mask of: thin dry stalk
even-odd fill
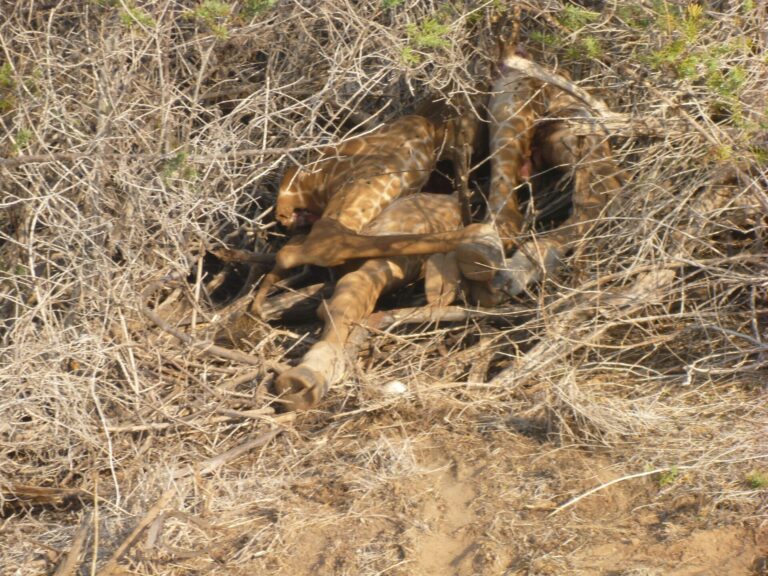
[[[76,573],[81,561],[81,557],[90,531],[93,518],[93,513],[86,513],[74,537],[71,548],[55,571],[54,576],[70,576]]]

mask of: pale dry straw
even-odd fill
[[[148,303],[161,317],[203,344],[225,325],[222,310],[245,284],[245,265],[217,265],[205,252],[222,246],[272,252],[282,243],[270,213],[282,168],[312,159],[312,151],[398,116],[422,99],[476,92],[478,71],[492,73],[489,36],[497,3],[481,1],[450,10],[443,2],[295,1],[233,3],[230,10],[208,17],[201,8],[214,2],[4,2],[0,24],[0,469],[0,564],[22,573],[102,569],[113,561],[146,574],[183,574],[224,565],[231,569],[286,570],[291,535],[366,518],[384,534],[390,506],[415,510],[398,492],[426,473],[416,455],[448,428],[475,451],[486,434],[531,435],[551,448],[576,444],[610,459],[621,478],[674,468],[685,472],[685,483],[663,485],[659,491],[704,494],[713,509],[731,510],[745,522],[765,522],[765,486],[744,480],[768,466],[766,396],[768,266],[765,257],[766,169],[766,15],[737,7],[704,13],[708,23],[688,35],[683,53],[663,58],[665,47],[685,36],[686,11],[651,30],[637,28],[656,13],[648,6],[621,2],[576,25],[567,19],[563,2],[523,6],[521,35],[541,65],[569,70],[576,83],[603,98],[617,116],[607,123],[626,184],[559,272],[513,306],[448,324],[404,325],[369,331],[344,385],[332,390],[322,412],[298,418],[273,414],[266,391],[271,368],[295,361],[317,335],[316,327],[255,323],[240,346],[260,366],[201,353],[201,346],[183,345],[142,315],[142,294],[160,280],[164,288]],[[348,574],[409,573],[396,533],[363,548],[344,568]],[[521,487],[544,499],[563,502],[579,492],[554,494],[546,479],[519,477]],[[561,538],[579,526],[545,524],[540,538]],[[420,302],[416,286],[387,304],[407,307]],[[405,383],[403,394],[383,396],[377,388],[393,380]],[[329,508],[321,499],[351,494],[355,504]],[[427,21],[441,23],[436,44],[423,38]],[[507,454],[488,465],[488,478],[501,473]],[[598,51],[588,55],[583,38],[601,38]],[[708,65],[723,71],[723,85],[707,75]]]

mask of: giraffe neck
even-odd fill
[[[492,211],[499,213],[505,208],[516,204],[516,188],[531,176],[531,144],[534,122],[540,112],[541,104],[538,92],[539,86],[534,80],[514,71],[507,71],[495,81],[493,89],[494,93],[489,106],[491,119],[490,132],[490,142],[492,157],[491,191],[489,201]]]

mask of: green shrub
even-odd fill
[[[406,29],[410,43],[417,48],[428,49],[434,49],[448,47],[449,41],[445,37],[451,28],[447,25],[441,23],[433,18],[429,18],[419,25],[413,24],[409,24]]]
[[[198,7],[188,13],[189,17],[202,22],[217,36],[225,39],[228,35],[226,25],[232,12],[232,6],[219,0],[203,0]]]

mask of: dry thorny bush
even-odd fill
[[[318,329],[311,317],[304,325],[255,323],[239,348],[262,362],[249,364],[204,353],[201,347],[181,343],[141,315],[142,293],[157,280],[168,280],[149,304],[167,320],[203,344],[226,327],[226,309],[247,286],[245,265],[221,263],[207,251],[222,246],[272,252],[282,241],[269,212],[283,167],[309,159],[312,149],[398,116],[422,99],[475,92],[489,63],[489,32],[504,3],[475,1],[286,0],[93,2],[3,1],[0,22],[0,287],[0,440],[0,501],[5,519],[0,564],[30,567],[35,540],[52,549],[66,550],[75,534],[71,509],[99,507],[103,562],[168,485],[178,491],[177,509],[188,511],[166,519],[165,539],[175,545],[130,561],[171,573],[182,548],[205,549],[212,530],[187,518],[211,506],[223,525],[250,527],[249,538],[218,535],[222,554],[231,565],[248,560],[238,548],[279,551],[281,530],[291,525],[289,483],[309,473],[333,473],[333,462],[373,468],[377,475],[357,477],[361,494],[375,492],[392,476],[409,473],[407,439],[391,445],[386,436],[317,454],[302,441],[337,421],[364,431],[368,416],[382,410],[422,415],[415,436],[446,420],[470,430],[481,424],[544,434],[547,440],[606,450],[624,472],[686,469],[686,484],[667,488],[698,491],[746,517],[764,521],[767,323],[765,242],[768,50],[766,13],[745,3],[720,2],[683,7],[667,2],[521,5],[521,37],[540,63],[567,70],[578,83],[604,98],[620,120],[610,126],[626,184],[559,272],[512,306],[457,322],[403,327],[372,333],[357,358],[350,358],[348,384],[332,391],[320,412],[292,420],[271,410],[267,391],[271,366],[298,358]],[[221,479],[209,494],[190,493],[183,470],[215,457],[274,427],[285,432],[271,447],[211,471]],[[406,382],[409,393],[394,399],[378,396],[377,387],[394,380]],[[418,286],[387,301],[389,307],[419,303]],[[265,530],[264,510],[282,511],[272,530]]]

